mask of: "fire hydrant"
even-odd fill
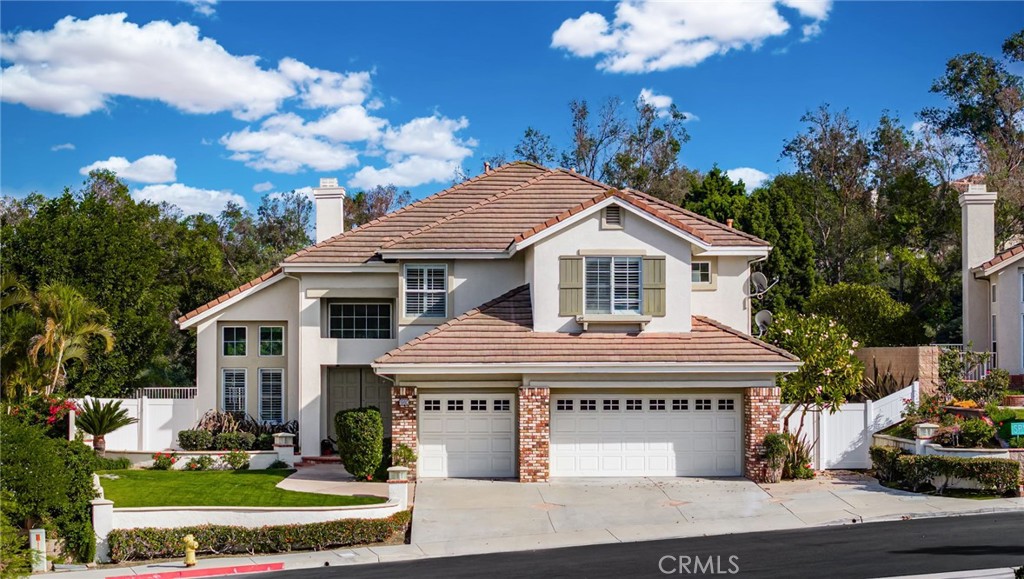
[[[188,567],[195,566],[197,562],[195,554],[199,545],[192,534],[188,534],[183,538],[183,542],[185,549],[185,559],[184,564]]]

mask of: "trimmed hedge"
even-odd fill
[[[383,422],[379,410],[375,407],[343,410],[337,413],[335,417],[336,430],[338,437],[337,447],[339,456],[347,471],[359,480],[371,479],[383,459]]]
[[[967,458],[933,455],[916,455],[904,454],[897,448],[871,447],[870,453],[877,477],[883,484],[917,491],[928,484],[934,485],[938,494],[942,494],[951,479],[973,480],[984,489],[1001,494],[1009,494],[1017,490],[1022,480],[1021,465],[1017,460],[998,458]]]
[[[215,436],[213,444],[216,450],[251,450],[256,438],[253,434],[246,432],[223,432]]]
[[[206,430],[196,429],[194,430],[183,430],[178,432],[178,440],[179,444],[183,450],[192,451],[203,451],[207,450],[213,445],[214,437],[212,433]]]
[[[383,542],[404,534],[411,519],[411,511],[402,511],[385,519],[352,519],[300,525],[281,525],[252,528],[209,525],[169,529],[153,528],[115,529],[109,533],[110,556],[114,562],[179,557],[183,554],[181,537],[191,533],[199,544],[197,553],[220,554],[246,553],[250,554],[290,552],[296,550],[317,550]]]

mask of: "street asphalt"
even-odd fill
[[[743,577],[825,577],[830,579],[884,577],[1024,566],[1024,512],[886,522],[631,543],[620,543],[556,549],[423,559],[413,561],[287,571],[265,575],[274,579],[434,577],[440,578],[479,577],[566,577],[605,578],[733,575]]]

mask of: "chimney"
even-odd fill
[[[734,227],[733,226],[734,221],[732,218],[728,218],[727,220],[726,218],[726,226],[730,228]]]
[[[984,184],[969,186],[967,191],[958,197],[962,210],[962,273],[963,295],[963,342],[983,351],[989,349],[991,343],[989,310],[990,302],[990,291],[988,281],[975,279],[972,269],[993,258],[995,254],[994,223],[994,211],[997,193],[987,191]]]
[[[483,163],[484,173],[488,173],[491,171],[491,167],[490,162],[486,161]]]
[[[319,186],[313,189],[316,209],[316,244],[343,232],[343,222],[345,189],[339,186],[337,178],[321,178]]]

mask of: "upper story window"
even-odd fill
[[[405,316],[410,317],[432,317],[441,318],[446,317],[447,313],[448,278],[446,265],[433,265],[405,264]]]
[[[259,329],[259,355],[264,357],[273,356],[284,356],[284,326],[261,326]]]
[[[704,261],[695,261],[691,263],[691,280],[693,284],[710,284],[712,280],[711,273],[711,266],[710,262]]]
[[[223,327],[223,348],[222,352],[224,356],[246,356],[247,336],[246,332],[247,328],[242,325],[237,327]]]
[[[641,298],[642,294],[642,259],[638,257],[587,257],[585,263],[585,314],[609,314],[613,313],[632,314],[640,314],[642,310]]]
[[[329,305],[329,329],[328,334],[330,338],[353,339],[392,339],[392,307],[390,303],[334,303]]]

